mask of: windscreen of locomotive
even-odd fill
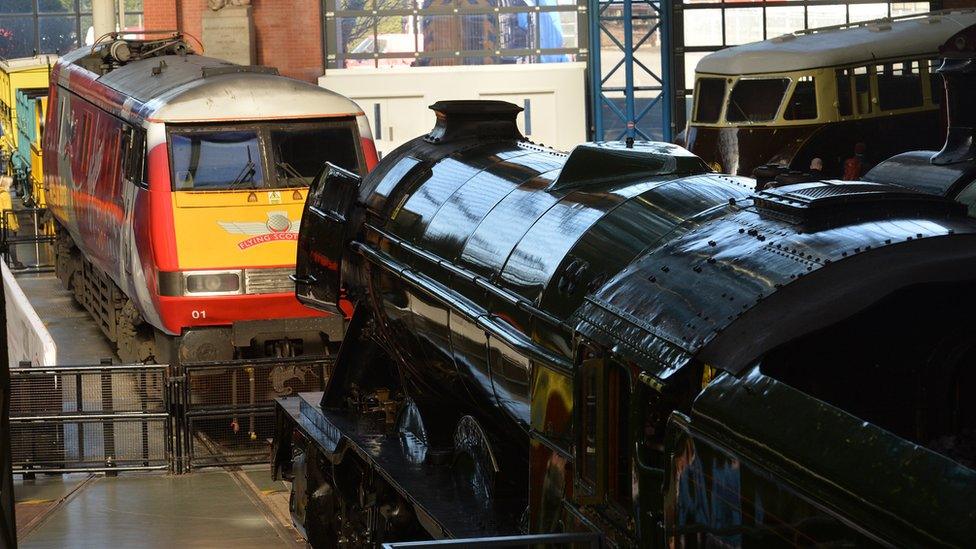
[[[229,129],[185,129],[170,131],[170,139],[173,169],[174,190],[226,190],[272,188],[307,187],[327,161],[354,172],[359,171],[354,124],[336,123],[309,124],[305,123],[280,124]],[[265,171],[265,160],[272,169]]]
[[[279,187],[308,187],[322,169],[326,161],[354,173],[360,172],[360,164],[356,146],[355,128],[353,124],[340,124],[310,125],[299,124],[270,129],[270,137],[272,145],[275,171]]]

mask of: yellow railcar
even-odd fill
[[[0,153],[6,161],[2,163],[3,172],[14,176],[16,181],[25,189],[30,180],[41,181],[40,174],[41,169],[39,140],[40,126],[29,128],[26,135],[33,136],[23,148],[21,144],[21,133],[18,128],[18,92],[25,92],[32,102],[45,95],[49,82],[49,72],[57,57],[53,55],[42,55],[33,57],[6,60],[0,58],[0,134]],[[35,113],[29,125],[43,119],[44,113]],[[42,111],[47,101],[42,99],[41,103],[32,106]],[[34,188],[40,189],[40,185],[33,185]]]

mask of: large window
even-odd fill
[[[585,5],[585,0],[324,0],[327,65],[331,68],[463,65],[564,62],[574,60],[580,51],[579,32],[585,25],[577,5]]]
[[[739,80],[731,91],[727,108],[726,119],[730,122],[765,122],[775,119],[786,90],[789,85],[789,79],[783,78],[769,79]]]
[[[171,153],[173,168],[174,190],[216,190],[265,188],[261,149],[257,132],[253,130],[217,130],[212,131],[172,132],[171,137]]]
[[[724,78],[701,78],[697,84],[697,92],[698,102],[694,118],[694,122],[707,123],[713,123],[718,122],[720,116],[726,88]]]
[[[173,188],[178,191],[203,190],[240,190],[270,188],[290,188],[307,187],[327,161],[349,171],[362,172],[355,121],[343,121],[265,123],[223,127],[205,126],[175,126],[170,129],[169,139]]]
[[[31,56],[37,53],[64,53],[84,44],[91,44],[95,38],[92,28],[92,0],[0,0],[0,57],[8,59]],[[143,0],[125,0],[125,30],[143,29]]]

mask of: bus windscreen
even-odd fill
[[[775,78],[773,79],[747,79],[739,80],[733,88],[730,94],[726,117],[728,122],[763,122],[770,121],[775,118],[789,84],[789,78]]]

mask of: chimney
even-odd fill
[[[944,77],[946,93],[945,103],[947,111],[948,127],[946,141],[942,150],[932,157],[931,163],[939,165],[976,160],[976,103],[972,99],[973,92],[976,88],[976,25],[972,25],[956,34],[940,47],[940,54],[944,59],[942,66],[936,71]]]
[[[428,108],[435,111],[437,120],[435,126],[424,139],[430,143],[439,144],[467,138],[492,139],[524,139],[516,124],[516,117],[523,109],[516,105],[504,101],[486,100],[453,100],[449,101],[439,101]]]

